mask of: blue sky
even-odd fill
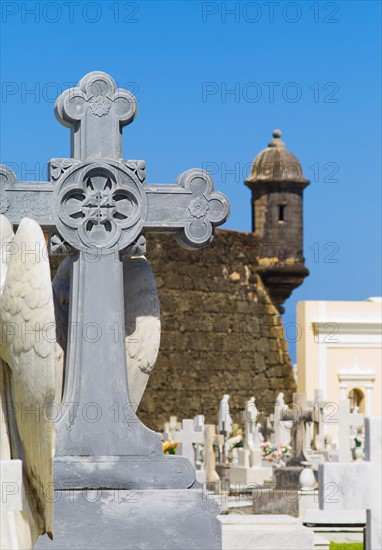
[[[313,181],[304,194],[305,256],[311,275],[286,304],[285,323],[294,323],[296,300],[362,300],[380,294],[381,263],[380,256],[381,213],[380,154],[381,149],[380,74],[381,2],[245,2],[106,2],[9,2],[1,2],[1,161],[11,165],[21,179],[44,179],[47,159],[69,156],[69,132],[57,123],[53,114],[54,98],[92,69],[109,72],[120,86],[127,87],[137,95],[140,112],[135,122],[124,130],[124,157],[147,160],[148,182],[173,183],[178,174],[191,167],[204,167],[212,170],[217,188],[227,194],[232,206],[232,213],[226,228],[251,231],[250,192],[243,184],[250,162],[269,141],[273,128],[282,128],[285,144],[300,160],[306,177]],[[294,346],[291,341],[290,354],[295,357]]]

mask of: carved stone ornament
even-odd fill
[[[88,249],[107,250],[111,248],[122,249],[136,239],[141,232],[146,212],[146,198],[141,184],[134,172],[126,169],[120,163],[112,161],[102,162],[83,162],[66,171],[57,182],[54,197],[57,207],[56,225],[64,239],[80,250]]]

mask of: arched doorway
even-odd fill
[[[354,388],[349,392],[348,397],[350,400],[350,410],[353,411],[355,407],[358,407],[359,412],[364,413],[365,411],[365,396],[363,391],[358,388]]]

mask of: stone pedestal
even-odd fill
[[[272,468],[261,468],[251,467],[247,468],[239,466],[232,466],[230,474],[230,486],[233,487],[237,484],[243,485],[250,484],[264,485],[264,483],[272,478]]]
[[[299,491],[293,489],[289,490],[285,489],[276,489],[272,487],[268,487],[266,488],[258,488],[253,491],[253,514],[257,514],[261,515],[268,514],[273,515],[286,514],[297,518],[299,515]]]
[[[256,483],[258,485],[263,485],[265,481],[272,478],[272,468],[266,468],[251,466],[251,459],[254,460],[254,456],[247,449],[238,449],[238,464],[231,466],[230,473],[230,483],[231,487],[237,484],[243,485]]]
[[[158,550],[173,550],[194,548],[221,549],[221,526],[218,519],[219,507],[214,497],[197,489],[177,490],[83,490],[55,491],[55,504],[54,541],[45,536],[40,538],[35,548],[39,550],[89,550],[130,550],[154,548]]]
[[[303,466],[288,466],[275,471],[276,487],[278,489],[286,489],[291,490],[293,489],[298,490],[300,487],[299,482],[299,478],[302,471],[304,469]]]
[[[216,471],[220,479],[220,482],[222,490],[226,490],[229,491],[230,483],[230,470],[231,470],[230,466],[225,464],[220,463],[216,463]]]

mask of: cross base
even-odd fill
[[[46,536],[39,539],[35,548],[39,550],[87,550],[91,548],[95,550],[131,550],[153,548],[160,550],[169,550],[195,548],[207,548],[211,550],[222,550],[221,527],[218,519],[219,509],[218,503],[211,495],[203,494],[202,490],[192,489],[188,490],[127,490],[71,491],[55,492],[55,529],[53,542]]]
[[[133,490],[162,489],[187,489],[195,483],[195,469],[189,460],[181,456],[154,455],[150,456],[95,456],[91,457],[75,456],[61,456],[54,459],[54,472],[55,488],[63,490],[96,490],[100,488]]]
[[[288,489],[286,490],[297,489],[297,491],[300,487],[299,482],[299,478],[301,473],[304,468],[303,466],[286,466],[286,467],[275,471],[276,485],[276,489]]]

